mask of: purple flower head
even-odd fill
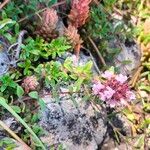
[[[109,106],[112,108],[114,108],[117,104],[118,103],[114,100],[112,98],[109,102]]]
[[[135,94],[131,91],[127,91],[129,92],[126,92],[126,97],[128,98],[128,102],[129,101],[136,99],[136,98]]]
[[[104,93],[103,92],[99,92],[98,94],[99,98],[103,101],[106,101],[106,97]]]
[[[104,92],[105,97],[108,99],[112,98],[112,97],[115,92],[113,89],[108,86],[104,89],[106,89]]]
[[[125,76],[121,74],[118,75],[117,76],[116,74],[115,79],[121,83],[123,83],[127,81],[127,76]]]
[[[114,75],[114,73],[110,71],[108,71],[108,70],[104,72],[101,76],[106,79],[111,79]]]
[[[93,84],[93,92],[96,96],[98,94],[100,90],[104,88],[104,85],[100,83],[102,82],[96,82],[98,83]]]
[[[128,102],[135,99],[136,98],[134,93],[131,90],[127,82],[127,76],[125,76],[121,74],[116,75],[112,72],[108,71],[105,71],[102,75],[103,78],[105,79],[101,81],[101,82],[97,80],[98,81],[94,82],[92,90],[93,90],[93,94],[98,96],[102,101],[107,102],[105,103],[111,107],[122,106],[126,106]]]

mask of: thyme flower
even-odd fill
[[[127,103],[135,99],[135,95],[133,91],[132,92],[127,82],[127,76],[125,76],[121,74],[117,74],[117,75],[112,72],[107,70],[101,75],[104,80],[100,81],[101,80],[94,81],[92,88],[93,94],[99,97],[102,101],[107,102],[105,103],[111,107],[122,106],[128,105],[127,104]]]

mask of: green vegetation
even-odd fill
[[[124,42],[127,40],[134,39],[140,46],[142,53],[141,60],[141,64],[132,76],[129,82],[136,94],[136,100],[131,103],[126,107],[122,108],[117,108],[113,111],[123,114],[127,118],[131,125],[133,137],[124,137],[126,142],[134,140],[134,148],[137,149],[143,150],[148,147],[145,146],[150,134],[150,78],[150,29],[147,24],[150,24],[150,3],[146,0],[145,1],[135,0],[134,2],[127,0],[118,1],[114,0],[96,1],[93,0],[89,5],[89,12],[83,27],[75,28],[75,31],[69,31],[72,33],[69,38],[64,34],[58,34],[61,29],[65,32],[69,24],[74,24],[68,18],[70,9],[72,9],[70,1],[64,2],[61,0],[31,0],[11,0],[0,9],[0,53],[7,53],[9,59],[13,59],[14,65],[9,64],[9,70],[4,74],[0,75],[0,121],[6,114],[10,113],[20,124],[25,131],[19,134],[19,136],[27,145],[33,149],[46,149],[46,145],[40,140],[40,136],[44,134],[43,129],[38,125],[39,117],[39,110],[43,110],[46,106],[45,102],[43,101],[41,91],[45,88],[49,89],[54,97],[59,101],[59,87],[64,84],[68,89],[70,94],[74,93],[83,92],[83,99],[89,101],[90,100],[99,105],[103,103],[97,97],[93,95],[92,90],[93,80],[98,80],[103,81],[102,77],[93,76],[92,68],[99,59],[99,55],[95,53],[91,44],[89,38],[93,41],[102,57],[108,66],[102,66],[98,68],[99,72],[100,72],[109,67],[111,62],[113,62],[115,58],[119,53],[122,50],[109,44],[115,40],[120,42]],[[55,36],[51,41],[46,41],[44,35],[43,37],[36,34],[37,26],[42,19],[42,12],[51,7],[55,8],[60,20],[56,24],[56,28],[48,27],[48,31],[52,30],[51,33]],[[96,61],[89,61],[79,66],[78,56],[73,55],[73,47],[75,52],[78,50],[78,46],[82,49],[88,49]],[[0,147],[4,147],[9,150],[14,149],[15,145],[14,141],[8,136],[0,141]],[[22,38],[23,42],[19,42],[18,36],[22,30],[27,30],[27,34]],[[36,81],[32,83],[24,83],[27,77],[34,77]],[[21,51],[18,59],[15,58],[16,50],[19,44]],[[117,141],[120,142],[118,137],[121,133],[116,128],[114,129]],[[72,53],[71,57],[64,57],[68,53]],[[64,23],[60,28],[59,24],[61,21]],[[83,40],[83,43],[79,42],[81,36]],[[52,21],[58,20],[53,16]],[[116,71],[118,68],[114,66],[113,70]],[[114,15],[121,17],[121,19],[114,17]],[[83,16],[78,17],[82,19],[85,15],[81,13]],[[59,61],[61,56],[64,61]],[[37,81],[37,85],[33,83]],[[59,149],[62,149],[61,144]],[[26,85],[28,89],[26,91]]]

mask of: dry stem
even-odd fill
[[[4,2],[0,4],[0,11],[7,3],[11,0],[5,0]]]
[[[129,83],[131,86],[132,87],[134,87],[136,83],[138,78],[139,78],[140,74],[143,69],[143,66],[139,67],[138,69],[133,76]]]
[[[15,139],[20,143],[22,144],[25,150],[31,150],[31,148],[19,137],[8,127],[5,123],[0,120],[0,126],[4,128],[2,129],[4,129]]]
[[[102,55],[96,45],[92,39],[88,36],[88,38],[95,50],[98,55],[101,62],[105,67],[106,65],[106,63]]]

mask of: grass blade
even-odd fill
[[[46,149],[45,147],[41,141],[33,131],[21,117],[7,104],[5,99],[2,97],[0,97],[0,105],[1,105],[6,109],[20,122],[28,131],[34,138],[39,144],[43,150],[47,150]]]

